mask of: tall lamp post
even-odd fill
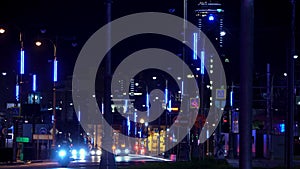
[[[53,102],[52,106],[53,114],[53,126],[52,130],[53,130],[51,134],[52,134],[52,147],[53,149],[56,145],[56,113],[56,91],[57,75],[57,65],[58,65],[56,52],[57,50],[55,49],[57,49],[56,45],[52,40],[48,39],[46,39],[50,41],[53,46],[53,53],[54,57],[53,62]],[[37,41],[36,44],[36,46],[41,46],[42,44],[42,42],[41,41]]]

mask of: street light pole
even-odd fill
[[[56,47],[55,43],[51,41],[52,45],[53,43],[54,52],[53,69],[53,106],[52,107],[53,111],[53,124],[52,139],[53,139],[52,144],[53,149],[56,145],[56,136],[55,138],[56,134],[56,90],[57,74],[57,60],[56,51]]]
[[[52,148],[55,148],[56,144],[56,111],[56,92],[57,74],[57,53],[57,45],[56,47],[57,40],[57,36],[56,38],[56,43],[55,43],[50,39],[45,39],[49,41],[50,41],[53,46],[53,79],[53,99],[52,103],[53,119],[53,126],[51,134],[52,136]],[[37,41],[35,42],[36,46],[41,46],[42,44],[42,42],[41,41]]]

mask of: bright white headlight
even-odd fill
[[[80,149],[79,152],[80,156],[84,156],[85,154],[85,150],[84,149]]]
[[[97,155],[101,155],[102,154],[101,150],[97,150],[96,153]]]
[[[121,152],[121,150],[120,149],[116,149],[116,154],[122,153]]]
[[[72,152],[71,152],[73,156],[76,156],[77,155],[77,151],[76,150],[72,150]]]
[[[65,157],[66,155],[66,151],[64,150],[60,150],[59,153],[60,158],[61,157]]]
[[[92,149],[90,153],[92,154],[90,155],[95,155],[97,153],[93,150]]]

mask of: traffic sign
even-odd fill
[[[33,137],[34,140],[52,140],[53,139],[52,135],[48,134],[34,134]]]
[[[27,137],[16,137],[16,142],[24,143],[28,143],[29,142],[29,138]]]
[[[216,89],[216,99],[226,99],[226,90],[224,89]]]

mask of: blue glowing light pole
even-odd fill
[[[33,104],[37,103],[36,102],[36,94],[35,96],[36,92],[36,87],[37,89],[36,82],[36,74],[33,74],[32,78],[33,77],[32,81],[32,85],[33,97]]]
[[[22,96],[21,91],[22,93],[22,85],[23,81],[22,80],[22,76],[24,75],[25,71],[25,55],[23,41],[22,33],[20,31],[19,38],[21,48],[20,51],[20,81],[18,84],[18,80],[17,78],[16,94],[18,94],[17,98],[17,102],[21,103],[20,104],[19,111],[19,117],[21,114]]]
[[[51,41],[53,45],[54,51],[53,69],[53,104],[52,108],[53,112],[53,125],[52,140],[53,138],[52,144],[52,148],[55,148],[56,142],[56,137],[55,139],[56,133],[56,91],[57,75],[57,68],[58,64],[56,54],[56,45]]]

